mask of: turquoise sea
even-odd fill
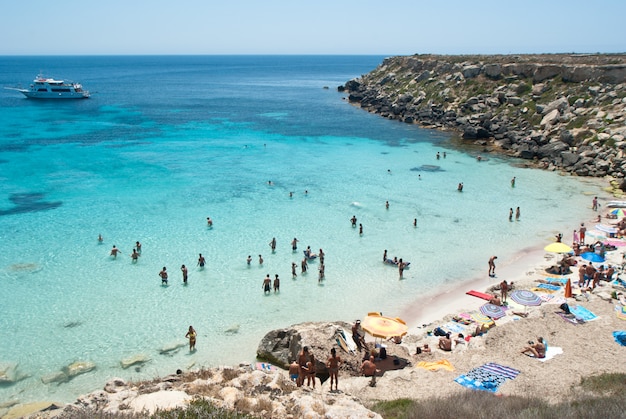
[[[24,378],[13,384],[0,384],[0,401],[54,400],[68,403],[82,394],[102,387],[107,378],[148,379],[189,368],[253,362],[258,343],[267,331],[304,321],[353,320],[376,310],[396,317],[424,297],[486,275],[488,257],[495,253],[503,266],[522,248],[548,243],[554,233],[572,231],[571,222],[588,216],[591,194],[598,191],[596,183],[516,166],[514,161],[492,157],[478,163],[474,154],[452,148],[448,135],[381,118],[350,105],[336,87],[375,68],[384,58],[376,56],[193,56],[47,57],[0,57],[0,86],[28,85],[40,70],[51,77],[75,79],[94,93],[90,99],[73,101],[32,101],[9,89],[0,92],[0,369]],[[77,361],[94,363],[96,368],[67,382],[43,384],[44,378]],[[325,280],[318,282],[319,261],[310,261],[308,274],[301,274],[300,265],[305,247],[325,251]],[[412,263],[401,281],[395,268],[382,263],[383,250]],[[281,276],[280,293],[264,295],[261,285],[266,274]],[[190,324],[198,331],[197,351],[189,354],[184,336]],[[140,354],[150,361],[124,370],[119,361]],[[142,255],[134,265],[129,256],[136,241],[142,242]],[[169,286],[163,288],[158,274],[165,265],[169,273]],[[520,206],[522,218],[509,222],[509,209]],[[181,264],[189,266],[189,285],[182,285]],[[363,226],[363,235],[349,223],[353,214]],[[178,343],[183,347],[164,355],[159,350]],[[203,271],[196,264],[201,252],[208,264]],[[109,256],[113,244],[122,251],[115,260]],[[278,244],[274,254],[268,245],[274,236]],[[292,279],[291,262],[298,264],[297,277]],[[290,242],[298,237],[298,251],[292,252]]]

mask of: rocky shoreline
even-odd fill
[[[535,55],[450,56],[424,55],[390,57],[370,73],[349,81],[337,90],[347,92],[349,102],[383,117],[428,128],[458,132],[462,143],[481,145],[481,152],[495,152],[528,160],[530,165],[549,170],[558,170],[581,176],[603,177],[609,175],[619,180],[615,186],[626,190],[623,180],[626,175],[626,54],[548,54]]]

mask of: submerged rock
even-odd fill
[[[134,365],[142,365],[150,361],[150,357],[144,354],[138,354],[127,358],[126,358],[120,361],[120,363],[123,369],[126,369]]]

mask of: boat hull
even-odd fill
[[[35,99],[84,99],[89,98],[89,93],[85,92],[34,92],[26,90],[21,90],[19,91],[28,98]]]

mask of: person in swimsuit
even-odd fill
[[[267,274],[263,282],[263,286],[262,287],[264,291],[264,294],[270,293],[271,291],[271,279],[269,274]]]
[[[274,237],[269,244],[271,248],[273,254],[275,252],[276,246],[276,240]]]
[[[294,238],[291,243],[292,247],[292,251],[295,252],[297,249],[297,245],[298,241],[297,238],[294,237]]]
[[[336,355],[336,349],[332,347],[331,351],[331,355],[328,359],[326,365],[329,372],[331,392],[333,389],[333,380],[335,384],[335,391],[338,391],[338,374],[339,368],[341,364],[341,358]]]
[[[252,260],[251,255],[248,255],[247,259],[246,262],[247,260],[247,265],[250,265]]]
[[[259,254],[258,256],[259,258],[259,265],[262,265],[263,264],[263,260],[262,255]]]
[[[213,223],[212,219],[209,217],[207,217],[207,225],[209,228],[212,227]]]
[[[385,248],[383,256],[383,262],[387,262],[387,251]]]
[[[137,251],[137,253],[141,254],[142,252],[142,246],[140,242],[138,241],[136,241],[136,243],[135,247]]]
[[[204,268],[205,264],[205,258],[201,255],[203,254],[199,254],[199,257],[197,265],[199,266],[201,270]]]
[[[403,272],[406,266],[406,263],[403,262],[402,258],[400,258],[397,265],[398,265],[399,273],[399,278],[402,279],[403,277]]]
[[[322,247],[321,249],[320,247],[318,256],[321,264],[325,263],[324,262],[325,252],[324,254]]]
[[[275,278],[273,284],[274,293],[279,292],[280,284],[280,282],[278,274],[275,274]]]
[[[183,277],[183,282],[186,286],[187,283],[188,277],[188,270],[184,264],[181,267],[181,269]]]
[[[166,269],[166,267],[163,267],[162,271],[159,274],[162,280],[162,285],[167,285],[168,283],[168,275]]]
[[[357,219],[355,215],[352,215],[354,216],[350,219],[352,226],[352,227],[356,227]]]
[[[297,276],[296,270],[297,266],[298,265],[294,262],[293,261],[291,265],[292,269],[292,278],[296,278]]]
[[[316,367],[316,363],[314,355],[311,352],[309,359],[307,363],[308,374],[307,375],[307,386],[310,386],[312,381],[312,385],[313,389],[315,389]]]
[[[525,354],[531,353],[535,358],[545,358],[546,347],[544,341],[542,337],[538,337],[538,342],[536,343],[530,341],[528,346],[524,348],[520,353]]]
[[[297,383],[299,375],[299,367],[298,363],[294,361],[290,365],[289,370],[289,374],[291,381]]]
[[[138,258],[140,255],[136,250],[134,247],[132,254],[131,255],[132,263],[137,263],[138,259]]]
[[[309,360],[309,354],[308,347],[304,346],[298,356],[297,362],[299,369],[299,373],[297,381],[298,388],[304,384],[304,379],[307,375],[308,371],[307,367],[307,363]]]
[[[491,277],[495,276],[495,259],[497,259],[497,256],[491,256],[488,262],[489,270],[489,276]]]
[[[306,257],[303,259],[301,263],[301,269],[302,273],[305,273],[307,271],[308,265]]]
[[[195,351],[196,339],[197,334],[194,328],[190,325],[187,334],[184,336],[189,339],[189,348],[190,352]]]
[[[111,250],[110,255],[114,257],[112,258],[116,258],[118,253],[119,253],[119,250],[114,244]]]
[[[102,244],[103,242],[103,238],[101,234],[98,235],[98,240],[99,244]]]

